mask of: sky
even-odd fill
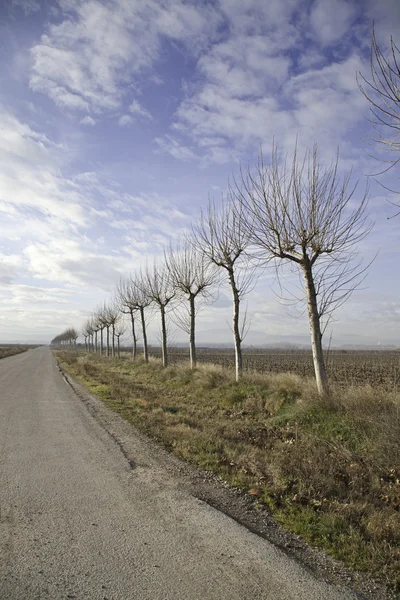
[[[268,153],[274,140],[282,151],[290,153],[297,137],[300,149],[318,142],[321,159],[329,165],[339,148],[341,172],[352,168],[354,181],[359,181],[354,200],[361,198],[369,181],[369,216],[376,226],[358,249],[366,264],[379,251],[361,287],[337,313],[326,334],[334,344],[400,344],[400,217],[391,219],[395,210],[388,200],[397,198],[369,176],[382,169],[367,143],[372,131],[368,118],[369,105],[357,86],[357,71],[369,76],[369,53],[373,20],[380,45],[386,49],[391,37],[400,42],[400,5],[398,0],[217,0],[211,2],[186,0],[1,0],[0,15],[0,341],[48,342],[67,327],[79,328],[98,306],[111,297],[118,280],[163,253],[163,247],[186,233],[212,197],[217,201],[227,190],[228,180],[239,173],[240,165],[255,165],[260,147]],[[309,340],[307,317],[299,309],[278,301],[273,272],[263,270],[254,290],[245,298],[250,324],[246,344],[265,344],[286,341],[305,343]],[[198,342],[230,342],[231,303],[228,288],[221,288],[216,302],[198,314]],[[155,314],[149,322],[151,343],[157,343],[158,320]],[[185,340],[185,334],[171,328],[172,343]]]

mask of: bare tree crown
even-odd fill
[[[318,148],[315,144],[313,149],[306,151],[303,160],[300,160],[296,149],[290,165],[280,162],[277,147],[273,148],[270,165],[266,165],[262,153],[255,174],[249,170],[243,179],[241,188],[237,187],[236,193],[248,216],[248,226],[253,243],[267,251],[267,256],[285,259],[301,264],[309,261],[312,266],[321,255],[328,254],[342,255],[366,236],[370,228],[367,224],[367,191],[353,209],[352,203],[355,187],[350,185],[351,171],[340,178],[338,171],[338,159],[329,167],[323,167],[318,158]]]
[[[251,258],[248,251],[250,244],[250,236],[249,229],[246,225],[246,221],[244,213],[246,209],[242,203],[238,202],[234,193],[230,190],[228,200],[223,199],[219,205],[210,200],[207,211],[201,213],[199,222],[192,227],[192,244],[215,265],[222,268],[235,277],[235,286],[240,297],[244,296],[250,289],[254,281],[255,276],[254,269],[251,265]]]
[[[370,67],[371,77],[369,81],[362,73],[358,73],[358,83],[361,91],[370,104],[371,117],[370,121],[373,126],[376,135],[370,139],[379,145],[383,146],[396,153],[396,158],[386,161],[390,164],[384,171],[399,163],[400,157],[400,50],[391,36],[390,41],[390,47],[386,58],[377,42],[374,28],[373,28],[370,58]]]
[[[205,255],[196,248],[187,239],[182,243],[178,243],[174,249],[171,244],[165,254],[165,262],[171,277],[173,286],[181,293],[189,297],[196,297],[199,295],[205,295],[209,289],[215,282],[216,272]]]

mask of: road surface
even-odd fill
[[[167,473],[164,481],[154,475],[151,467],[132,468],[118,445],[90,413],[61,375],[49,349],[41,348],[0,360],[0,600],[84,599],[103,600],[259,600],[343,600],[354,598],[350,593],[317,580],[307,571],[268,542],[255,535],[225,515],[168,482]]]

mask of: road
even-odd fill
[[[310,573],[267,541],[255,535],[225,515],[170,483],[167,474],[160,480],[151,466],[133,469],[116,442],[90,413],[61,375],[49,349],[41,348],[0,360],[0,600],[85,600],[237,600],[241,599],[264,600],[345,600],[356,597],[348,592],[315,579]]]

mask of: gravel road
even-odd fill
[[[145,446],[139,437],[131,439],[136,456],[128,460],[121,446],[97,419],[63,378],[48,347],[0,360],[0,600],[84,599],[103,600],[233,600],[237,599],[268,600],[342,600],[361,597],[340,586],[330,585],[314,575],[276,547],[193,495],[153,457],[146,459]]]

